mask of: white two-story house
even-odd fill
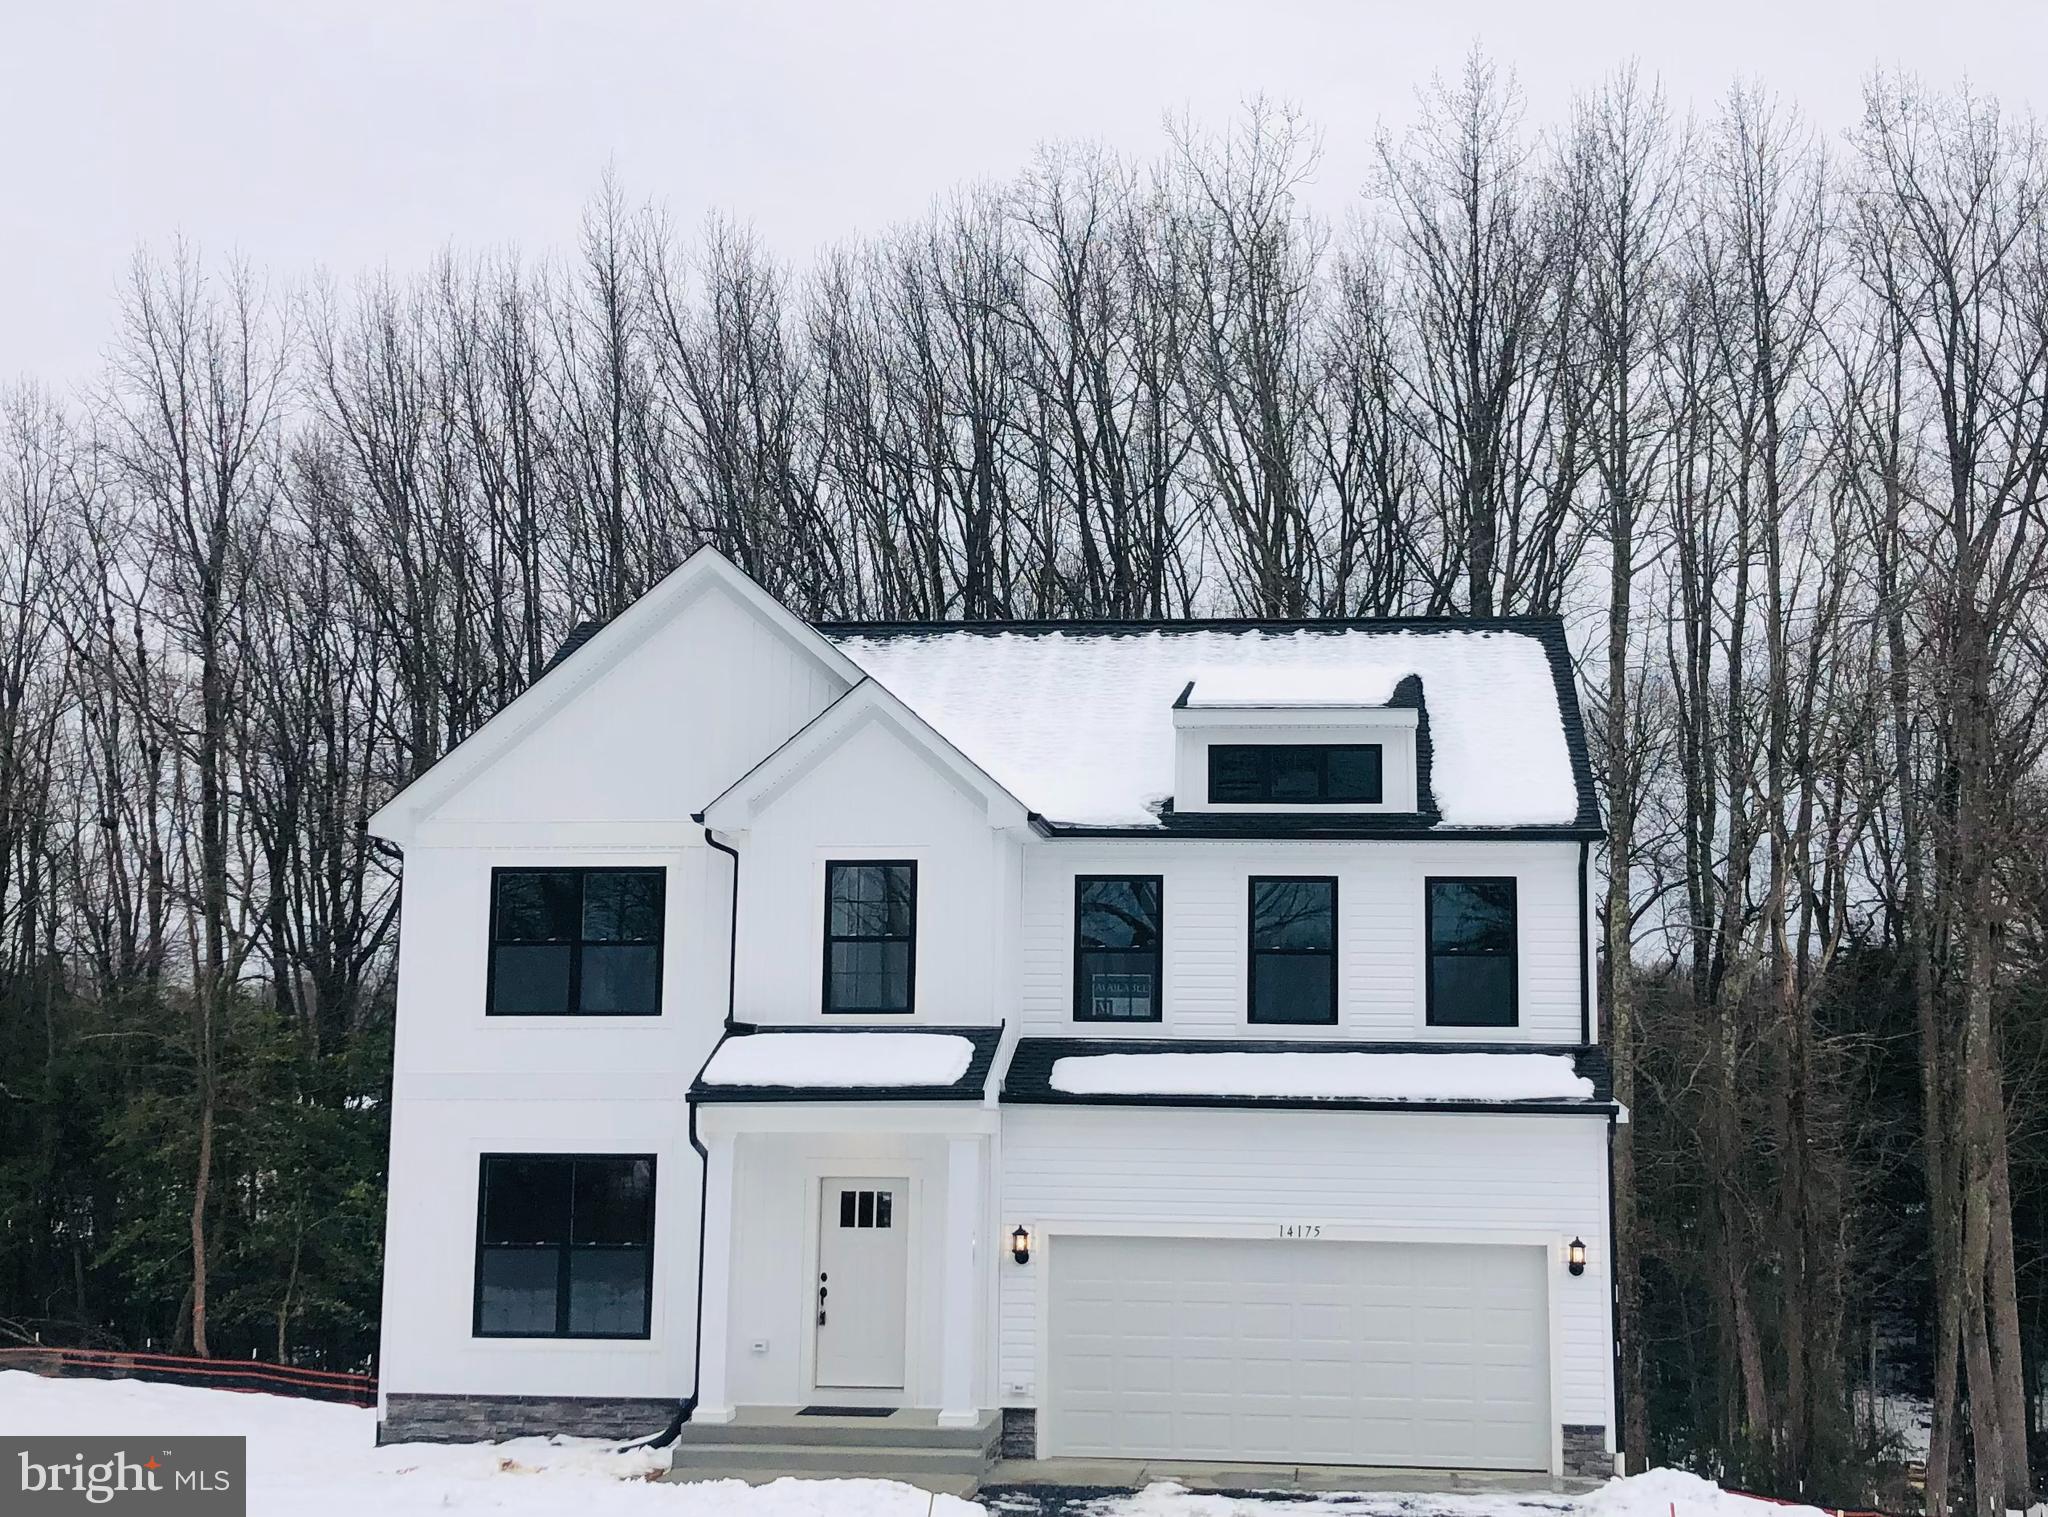
[[[1011,1454],[1603,1473],[1614,1469],[1615,1314],[1609,1255],[1612,1100],[1592,999],[1591,851],[1602,835],[1562,626],[1550,619],[1188,624],[809,625],[706,550],[605,626],[576,636],[533,686],[376,815],[370,827],[405,851],[380,1410],[385,1439],[539,1431],[642,1435],[687,1412],[692,1433],[802,1412],[989,1432]]]

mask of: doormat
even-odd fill
[[[810,1405],[799,1409],[796,1415],[871,1418],[885,1418],[894,1414],[896,1408],[884,1407],[861,1406]]]

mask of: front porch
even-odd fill
[[[996,1111],[978,1101],[750,1101],[740,1098],[702,1103],[697,1114],[706,1163],[701,1367],[693,1440],[716,1445],[716,1429],[747,1431],[724,1442],[760,1441],[763,1431],[802,1431],[806,1444],[843,1430],[852,1445],[927,1428],[975,1435],[992,1423],[993,1237],[990,1202]]]

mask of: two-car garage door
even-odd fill
[[[1049,1382],[1045,1399],[1047,1455],[1547,1470],[1551,1462],[1545,1250],[1537,1247],[1228,1238],[1067,1236],[1050,1249]]]

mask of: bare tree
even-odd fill
[[[1184,123],[1174,128],[1174,225],[1182,250],[1190,339],[1180,398],[1201,465],[1199,488],[1207,498],[1209,534],[1241,610],[1257,616],[1300,617],[1320,598],[1315,463],[1311,434],[1317,378],[1313,334],[1324,233],[1297,210],[1295,193],[1314,165],[1320,146],[1297,112],[1254,100],[1236,130],[1219,138],[1204,137]]]
[[[1925,833],[1954,951],[1952,1008],[1929,1028],[1929,1105],[1948,1128],[1938,1151],[1950,1169],[1930,1175],[1930,1201],[1939,1214],[1937,1280],[1960,1295],[1940,1308],[1955,1319],[1967,1384],[1976,1507],[1983,1514],[2030,1500],[2026,1407],[2016,1295],[1999,1034],[1993,1015],[2001,973],[2000,929],[2010,907],[1999,896],[2000,853],[2024,833],[2011,809],[2035,750],[2044,682],[2032,639],[2048,570],[2040,491],[2048,459],[2048,362],[2041,149],[2032,126],[2010,127],[1994,107],[1966,94],[1935,100],[1904,80],[1879,79],[1869,89],[1860,137],[1858,271],[1899,338],[1902,423],[1930,458],[1927,486],[1910,501],[1921,528],[1901,535],[1919,561],[1922,649],[1941,780],[1930,801]],[[1937,1402],[1937,1428],[1953,1413]]]
[[[193,986],[191,1042],[195,1084],[197,1149],[191,1203],[192,1343],[200,1355],[208,1353],[208,1215],[218,1094],[218,1058],[229,996],[251,946],[247,880],[234,878],[240,860],[231,813],[238,751],[232,715],[243,685],[235,625],[241,592],[275,498],[286,356],[252,275],[236,268],[214,289],[191,251],[180,246],[163,266],[138,257],[130,278],[113,408],[118,430],[115,450],[144,558],[133,570],[171,642],[166,652],[189,665],[195,701],[148,702],[139,709],[163,727],[168,745],[190,769],[193,791],[181,816],[181,868]]]
[[[1607,550],[1606,668],[1598,711],[1608,811],[1604,994],[1617,1101],[1634,1102],[1634,839],[1649,757],[1633,690],[1639,678],[1635,590],[1640,549],[1638,525],[1668,463],[1669,416],[1655,370],[1663,361],[1666,309],[1672,297],[1671,249],[1679,226],[1681,158],[1661,92],[1629,68],[1577,107],[1568,162],[1570,218],[1578,242],[1572,290],[1581,311],[1576,323],[1583,354],[1573,378],[1583,389],[1588,445],[1600,486],[1601,521]],[[1618,1129],[1614,1145],[1618,1286],[1628,1322],[1639,1316],[1641,1291],[1631,1131]],[[1624,1356],[1625,1447],[1635,1463],[1647,1457],[1647,1406],[1640,1351]]]
[[[1539,368],[1546,302],[1561,252],[1550,224],[1537,206],[1521,132],[1522,98],[1515,81],[1475,51],[1454,84],[1436,80],[1423,97],[1421,120],[1402,141],[1382,139],[1383,195],[1394,209],[1421,369],[1409,380],[1435,463],[1441,507],[1457,522],[1467,611],[1487,617],[1517,601],[1517,585],[1503,582],[1503,533],[1526,482],[1517,476],[1531,463],[1521,447],[1523,425],[1542,398]]]

